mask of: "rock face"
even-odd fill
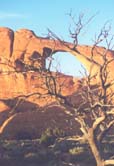
[[[81,46],[77,46],[76,50],[73,49],[74,45],[65,41],[65,45],[60,41],[47,38],[37,37],[32,30],[22,29],[15,32],[8,28],[0,28],[0,83],[1,87],[0,92],[0,125],[7,116],[9,110],[13,109],[15,105],[15,98],[21,95],[26,95],[30,94],[34,92],[38,92],[44,94],[47,90],[44,84],[45,80],[46,70],[46,58],[50,56],[59,51],[62,52],[68,52],[77,57],[81,63],[85,66],[88,71],[90,70],[91,66],[93,66],[93,74],[99,71],[99,65],[103,63],[103,58],[99,55],[105,53],[106,49],[101,47],[96,47],[94,51],[94,59],[91,58],[92,47],[83,45]],[[65,85],[62,91],[62,95],[70,95],[75,92],[80,88],[80,80],[76,79],[71,76],[66,76],[60,73],[57,80],[58,85],[65,83]],[[21,124],[19,130],[20,133],[21,127],[26,125],[24,119],[25,118],[29,119],[31,117],[37,116],[40,114],[35,112],[32,116],[32,113],[28,112],[30,113],[25,112],[30,108],[24,106],[25,105],[29,105],[25,103],[20,105],[20,107],[18,107],[17,111],[25,110],[23,114],[22,113],[14,119],[10,126],[14,126],[17,120]],[[26,101],[33,103],[32,107],[30,106],[31,110],[33,108],[37,110],[39,106],[43,106],[50,103],[56,101],[52,96],[48,96],[42,99],[40,98],[36,98],[36,96],[32,96]],[[107,53],[107,57],[110,61],[114,56],[114,51],[108,49]],[[14,130],[9,127],[9,130],[5,129],[8,133],[13,133],[8,137],[12,138],[15,135]],[[114,62],[113,60],[108,67],[109,71],[113,70]],[[109,74],[110,79],[114,79],[114,75],[110,71]],[[30,127],[34,121],[28,120],[27,123],[31,123],[29,125]],[[40,69],[44,70],[42,74],[40,73]],[[37,117],[35,123],[35,125],[37,121]],[[33,130],[31,126],[31,131]],[[15,131],[16,133],[16,128]]]
[[[8,60],[9,58],[10,57],[11,57],[13,49],[14,34],[14,33],[11,29],[7,28],[0,28],[0,58],[2,56]]]
[[[35,74],[32,74],[32,69],[39,68],[45,69],[45,65],[46,59],[51,54],[54,52],[58,51],[62,51],[63,47],[61,43],[56,41],[38,37],[33,33],[35,32],[25,29],[24,29],[14,32],[10,29],[6,28],[0,28],[0,77],[0,83],[2,87],[1,91],[0,92],[0,98],[11,98],[23,94],[31,93],[31,91],[34,91],[34,86],[39,86],[37,85],[36,84],[37,81],[39,85],[38,78],[37,80],[36,76],[31,76]],[[26,71],[30,71],[28,72],[25,74]],[[36,81],[33,81],[34,79],[35,78]],[[35,82],[35,85],[33,85],[34,83],[32,82]]]

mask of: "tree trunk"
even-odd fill
[[[96,143],[94,137],[93,130],[90,130],[88,134],[88,138],[87,139],[92,152],[94,157],[96,161],[97,166],[104,166],[104,161],[101,157],[101,155],[99,151]]]

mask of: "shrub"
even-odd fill
[[[85,152],[85,149],[82,147],[75,147],[71,149],[69,149],[69,153],[72,155],[79,155]]]
[[[40,140],[40,143],[46,145],[47,146],[51,145],[55,143],[56,138],[61,137],[65,136],[64,135],[64,132],[61,130],[57,128],[54,129],[48,128],[42,133]]]

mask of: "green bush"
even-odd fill
[[[79,155],[85,152],[85,149],[82,147],[75,147],[71,149],[69,149],[69,153],[72,155]]]
[[[64,132],[61,130],[57,128],[54,129],[48,128],[42,133],[40,140],[40,143],[46,145],[47,146],[51,145],[55,143],[56,138],[61,137],[65,136],[64,135]]]
[[[70,158],[72,162],[79,162],[77,161],[81,162],[79,161],[85,161],[86,162],[91,161],[92,157],[87,150],[88,149],[86,149],[83,147],[75,147],[71,149],[69,149]]]

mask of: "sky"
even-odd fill
[[[69,27],[74,25],[73,24],[68,14],[72,11],[73,16],[74,16],[75,20],[78,20],[79,15],[83,13],[84,17],[83,21],[86,22],[90,17],[94,16],[93,18],[85,28],[79,37],[79,43],[82,44],[88,45],[92,45],[94,40],[95,34],[98,34],[103,26],[107,21],[111,23],[112,28],[111,33],[114,34],[114,0],[0,0],[0,26],[3,27],[8,27],[14,30],[15,31],[19,29],[24,28],[32,30],[38,35],[36,36],[46,36],[48,32],[47,33],[47,28],[49,28],[50,29],[64,40],[72,42],[72,41],[69,34]],[[80,76],[80,71],[82,71],[82,67],[81,65],[75,57],[67,53],[58,53],[54,55],[54,59],[53,66],[58,66],[58,70],[66,74],[77,76]]]

